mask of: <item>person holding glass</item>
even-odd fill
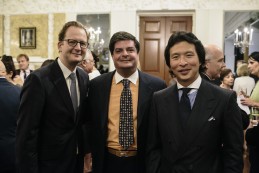
[[[247,129],[245,138],[249,148],[249,159],[251,164],[250,173],[258,173],[259,171],[259,133],[258,118],[255,119],[257,119],[257,123],[251,123],[248,129]],[[251,115],[254,116],[258,115],[259,107],[259,82],[257,82],[255,87],[250,97],[241,99],[241,103],[244,105],[249,106],[251,109]],[[259,77],[259,52],[253,52],[249,57],[248,64],[248,68],[251,73],[252,74],[258,77]]]

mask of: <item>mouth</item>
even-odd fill
[[[185,75],[189,73],[190,69],[182,69],[177,71],[179,72],[179,73],[183,75]]]

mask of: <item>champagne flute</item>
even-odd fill
[[[259,115],[259,107],[251,107],[251,111],[252,121],[253,126],[257,126],[258,125]]]

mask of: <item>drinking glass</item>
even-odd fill
[[[253,126],[257,126],[258,125],[259,115],[259,107],[251,107],[251,111],[252,121]]]

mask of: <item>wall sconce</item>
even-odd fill
[[[243,53],[244,53],[247,47],[249,47],[249,45],[252,45],[252,39],[253,29],[249,29],[251,30],[249,31],[248,27],[246,27],[242,30],[244,31],[240,31],[239,29],[236,29],[234,33],[235,33],[235,38],[234,45],[235,47],[239,47],[242,54]]]

